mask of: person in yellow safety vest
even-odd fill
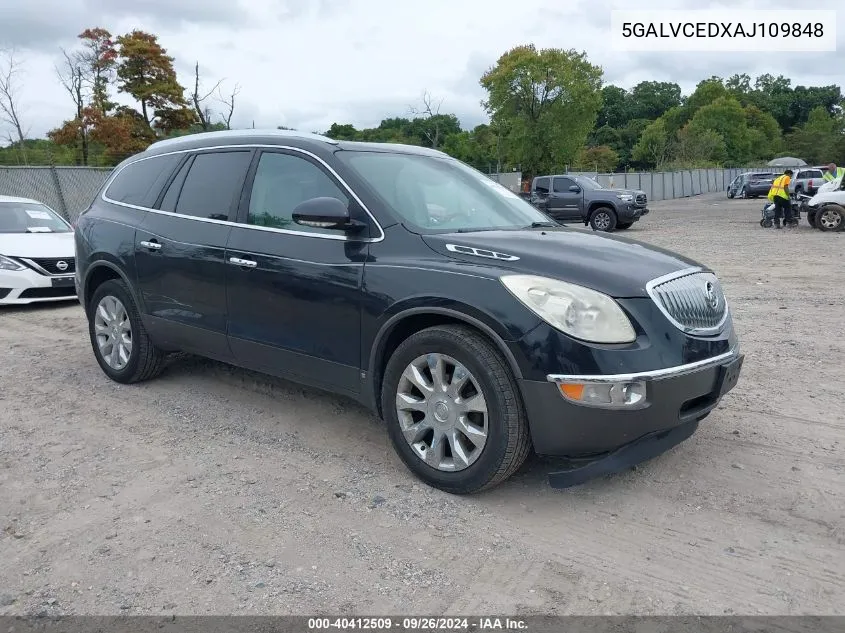
[[[838,168],[834,163],[830,163],[827,167],[827,171],[823,174],[823,178],[826,182],[830,182],[842,178],[845,173],[845,168],[840,167]]]
[[[775,228],[782,229],[781,220],[783,219],[784,226],[792,227],[794,226],[791,201],[789,194],[789,186],[793,172],[791,169],[786,169],[784,174],[775,179],[767,195],[768,199],[775,204]]]

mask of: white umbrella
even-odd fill
[[[792,157],[780,157],[772,160],[767,163],[768,166],[777,167],[800,167],[808,165],[804,160],[798,158]]]

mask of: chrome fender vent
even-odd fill
[[[446,249],[451,252],[478,257],[503,261],[516,261],[520,259],[519,257],[489,250],[460,245],[450,244],[446,244]]]

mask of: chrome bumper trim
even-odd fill
[[[739,356],[739,348],[736,347],[729,352],[710,358],[683,365],[667,368],[636,373],[608,375],[571,375],[551,374],[547,375],[547,381],[559,384],[575,383],[582,384],[594,384],[643,381],[653,381],[681,376],[704,370],[732,360]]]

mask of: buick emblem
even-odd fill
[[[710,307],[714,310],[718,309],[719,303],[719,298],[716,292],[715,285],[710,281],[705,282],[705,295],[708,303]]]
[[[56,264],[56,268],[61,271],[64,271],[68,269],[68,266],[67,262],[63,261],[58,261]]]

